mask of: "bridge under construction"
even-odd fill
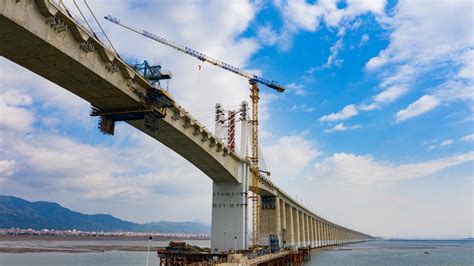
[[[165,90],[156,85],[148,73],[158,75],[157,79],[168,79],[171,75],[145,64],[138,68],[122,60],[112,45],[108,45],[59,1],[45,0],[0,0],[0,55],[68,90],[91,104],[91,115],[99,116],[99,128],[102,132],[113,135],[115,122],[123,121],[155,139],[186,159],[213,180],[211,248],[212,253],[245,253],[250,250],[255,255],[263,247],[277,255],[292,250],[322,247],[371,240],[371,236],[334,223],[314,213],[273,183],[268,173],[259,168],[258,151],[258,122],[254,114],[259,110],[253,101],[251,111],[244,102],[236,112],[224,115],[221,107],[216,104],[216,128],[212,132],[174,100]],[[253,97],[259,98],[256,84],[273,85],[278,91],[285,88],[255,76],[250,78],[250,87]],[[249,201],[253,202],[252,238],[248,237]],[[236,149],[235,136],[236,119],[240,120],[240,146]],[[265,259],[256,257],[252,264],[265,264]],[[221,129],[227,127],[227,133]]]

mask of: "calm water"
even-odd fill
[[[320,251],[316,251],[312,253],[312,260],[305,265],[324,265],[330,266],[349,265],[353,266],[372,265],[385,265],[392,266],[417,265],[430,266],[453,265],[474,265],[474,241],[408,241],[383,240],[346,245],[342,246]]]
[[[402,241],[384,240],[353,244],[312,252],[312,260],[305,265],[352,265],[356,266],[369,265],[392,265],[396,266],[409,265],[437,266],[442,265],[474,265],[474,241]],[[12,254],[0,253],[0,266],[48,266],[71,265],[77,266],[81,265],[146,265],[146,252],[130,252],[108,251],[110,252],[92,253],[44,253]],[[35,247],[58,247],[70,245],[78,246],[83,245],[90,245],[91,241],[55,241],[51,243],[44,241],[24,243],[20,241],[0,241],[0,247],[18,247],[22,246]],[[130,241],[98,241],[93,245],[131,245]],[[154,252],[150,252],[149,265],[159,265],[159,260]],[[156,242],[153,246],[162,246],[168,242]],[[209,241],[193,244],[209,245]],[[147,245],[138,241],[132,245]]]

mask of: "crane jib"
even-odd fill
[[[193,49],[186,46],[180,45],[145,30],[140,30],[134,29],[121,23],[119,19],[109,15],[104,18],[116,24],[140,34],[146,37],[154,40],[168,46],[192,56],[204,62],[208,62],[229,71],[247,78],[258,83],[265,85],[282,93],[285,89],[283,86],[279,85],[274,81],[270,81],[247,72],[221,61],[215,59]]]

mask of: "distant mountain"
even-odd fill
[[[163,221],[140,224],[122,220],[113,216],[104,214],[97,214],[91,215],[79,213],[63,207],[57,203],[40,201],[32,202],[19,198],[11,196],[0,196],[0,228],[11,228],[15,227],[24,228],[30,228],[38,230],[45,229],[66,230],[75,229],[85,231],[107,231],[111,232],[116,231],[145,232],[182,233],[208,234],[210,231],[210,226],[200,222],[173,222]]]

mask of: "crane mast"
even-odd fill
[[[123,27],[148,38],[158,42],[194,57],[224,69],[244,77],[249,80],[251,94],[250,97],[252,101],[252,118],[250,122],[252,125],[252,156],[250,156],[253,188],[253,194],[252,198],[253,206],[252,238],[253,248],[257,250],[259,241],[260,205],[260,198],[258,194],[258,188],[260,171],[259,168],[258,131],[259,118],[258,117],[259,90],[258,83],[265,85],[279,92],[283,92],[285,88],[274,81],[270,81],[245,71],[219,60],[215,59],[193,49],[163,38],[145,30],[140,30],[124,24],[117,18],[116,18],[109,15],[104,18],[111,22]]]

